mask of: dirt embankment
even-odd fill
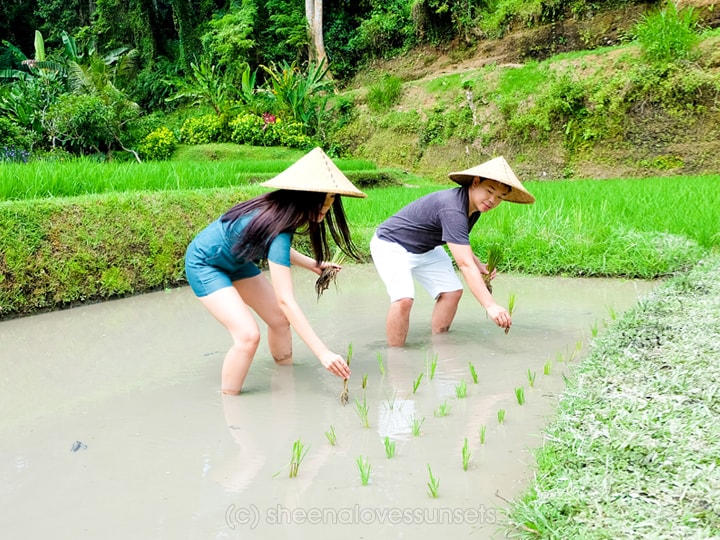
[[[628,115],[624,144],[597,145],[589,155],[571,157],[562,145],[562,138],[535,147],[519,144],[515,141],[497,141],[486,147],[455,142],[442,147],[415,148],[411,140],[395,141],[405,146],[396,153],[387,146],[390,142],[383,136],[373,136],[363,146],[365,155],[387,166],[398,166],[432,177],[444,178],[446,171],[463,168],[470,162],[491,154],[503,154],[510,158],[518,157],[518,169],[526,178],[557,178],[565,176],[602,178],[623,176],[630,177],[669,174],[700,174],[717,172],[720,168],[720,108],[716,104],[707,107],[706,113],[690,121],[686,118],[681,121],[664,111],[642,103]],[[507,33],[502,39],[483,41],[471,50],[458,43],[442,48],[426,46],[389,60],[377,61],[356,78],[352,86],[358,88],[372,85],[382,73],[392,73],[411,85],[398,108],[402,110],[421,110],[433,101],[431,96],[419,96],[412,91],[420,82],[454,73],[470,72],[486,65],[506,66],[521,65],[529,61],[546,59],[560,53],[581,50],[589,50],[626,43],[636,23],[652,9],[658,9],[656,4],[630,6],[614,11],[589,15],[581,19],[572,19],[535,28],[519,28]],[[703,29],[720,27],[720,0],[680,0],[679,7],[692,7]],[[703,47],[704,66],[720,70],[720,39],[714,39],[712,44]]]

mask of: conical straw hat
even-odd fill
[[[331,193],[360,198],[365,198],[367,195],[355,187],[350,181],[324,152],[321,148],[316,147],[292,165],[271,179],[262,183],[263,186],[280,189]]]
[[[510,192],[504,200],[517,203],[530,204],[536,201],[534,196],[527,191],[515,175],[504,157],[500,156],[475,167],[463,171],[450,173],[449,176],[452,180],[462,185],[470,185],[475,177],[490,179],[504,184],[512,188]]]

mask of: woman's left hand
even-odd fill
[[[337,272],[338,271],[342,270],[342,266],[338,264],[324,261],[315,267],[315,273],[319,275],[323,274],[322,273],[322,270],[328,268],[335,268]]]

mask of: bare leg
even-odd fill
[[[388,345],[392,347],[401,347],[405,345],[409,328],[409,323],[410,313],[414,300],[411,298],[403,298],[391,303],[386,320],[386,332]]]
[[[441,293],[437,299],[432,313],[431,328],[433,334],[448,332],[456,314],[458,305],[463,293],[462,289],[459,290]]]
[[[293,360],[292,351],[292,336],[290,324],[278,305],[272,285],[265,276],[259,275],[252,278],[235,282],[234,286],[248,306],[253,309],[268,326],[268,343],[271,355],[277,364],[284,365],[291,365]]]
[[[199,299],[208,310],[228,331],[232,337],[233,343],[225,357],[222,369],[221,387],[223,394],[239,394],[243,385],[259,343],[260,333],[252,313],[235,288],[226,287]]]

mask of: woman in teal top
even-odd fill
[[[267,324],[269,349],[276,363],[284,365],[293,363],[291,326],[328,371],[344,379],[350,377],[350,371],[343,357],[329,349],[315,333],[294,297],[290,268],[292,263],[320,275],[323,268],[336,265],[324,261],[332,258],[326,237],[328,232],[341,250],[354,259],[359,259],[359,253],[352,242],[340,195],[366,197],[342,173],[320,148],[316,148],[285,171],[263,185],[280,189],[238,204],[201,231],[188,247],[185,260],[187,278],[194,293],[215,318],[229,331],[234,343],[225,356],[222,371],[222,393],[239,394],[260,341],[260,332],[251,309]],[[314,258],[302,254],[291,247],[293,234],[306,234],[309,238]],[[271,281],[265,278],[255,262],[267,260]]]

